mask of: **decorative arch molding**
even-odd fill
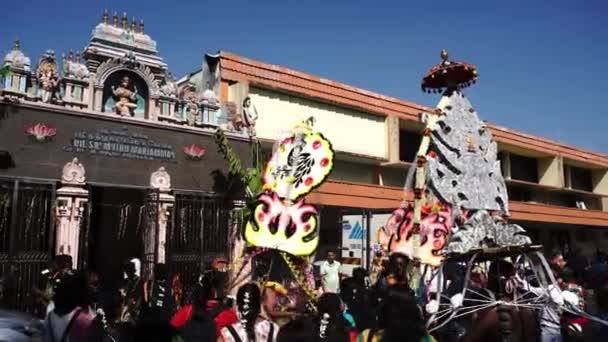
[[[66,163],[63,168],[61,181],[63,185],[81,186],[85,184],[86,178],[85,176],[86,172],[83,164],[79,162],[78,158],[74,158],[71,162]]]
[[[157,97],[160,95],[159,90],[159,85],[154,74],[149,67],[135,61],[134,62],[134,57],[131,61],[124,58],[114,58],[106,61],[98,66],[95,86],[102,89],[106,81],[109,76],[118,71],[125,71],[132,72],[139,76],[144,80],[148,87],[150,97]]]
[[[171,176],[162,165],[160,168],[151,174],[150,181],[150,188],[157,189],[162,192],[169,192],[171,189]]]

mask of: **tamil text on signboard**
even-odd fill
[[[175,153],[172,146],[154,141],[145,135],[131,132],[128,129],[118,130],[101,129],[95,132],[78,131],[74,133],[69,145],[64,147],[64,151],[68,152],[87,153],[91,154],[134,159],[151,160],[160,160],[171,161],[175,160]]]

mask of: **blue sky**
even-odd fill
[[[429,106],[434,106],[438,100],[438,94],[425,94],[420,91],[420,78],[428,68],[439,61],[439,50],[446,48],[454,59],[469,61],[478,67],[480,78],[478,83],[466,92],[483,119],[514,129],[600,152],[608,153],[608,116],[603,86],[608,78],[608,26],[601,21],[608,16],[608,2],[604,1],[414,1],[345,1],[339,0],[277,1],[273,0],[243,1],[65,0],[3,2],[3,18],[0,22],[0,53],[7,53],[16,37],[21,40],[23,50],[35,61],[48,47],[58,54],[83,48],[88,42],[92,28],[98,23],[104,8],[144,19],[146,30],[157,42],[160,53],[177,77],[200,67],[203,53],[225,50],[250,58],[284,66]]]

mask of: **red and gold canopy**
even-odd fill
[[[441,53],[442,62],[432,67],[425,75],[422,80],[421,87],[424,92],[433,93],[439,93],[449,89],[460,89],[465,88],[475,83],[477,79],[477,70],[474,65],[464,62],[448,60],[448,53],[444,48]]]

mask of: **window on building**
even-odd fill
[[[529,227],[526,227],[526,234],[529,236],[533,243],[539,243],[540,241],[540,233],[538,229]]]
[[[577,242],[588,242],[592,241],[593,237],[594,234],[590,234],[592,233],[585,227],[586,228],[578,229],[576,230],[575,235]]]
[[[509,186],[507,187],[509,199],[513,201],[515,201],[526,202],[531,201],[532,195],[531,190],[524,187],[518,186]]]
[[[537,159],[529,157],[519,156],[521,155],[510,154],[510,164],[511,178],[513,179],[535,183],[539,182]]]
[[[507,169],[509,165],[506,161],[505,159],[509,157],[509,154],[504,152],[498,152],[497,154],[497,158],[500,162],[501,172],[502,176],[506,178],[510,178],[510,173]]]
[[[82,90],[83,88],[79,85],[73,85],[72,92],[72,99],[79,102],[82,102]]]
[[[421,134],[414,132],[401,130],[399,140],[400,157],[400,161],[407,162],[414,162],[417,153],[421,142],[422,136]]]
[[[591,192],[593,190],[591,170],[578,167],[575,167],[566,165],[565,167],[570,169],[569,172],[565,172],[566,177],[570,176],[569,177],[569,181],[566,185],[574,189],[580,190],[587,191]]]
[[[320,220],[320,226],[319,243],[322,245],[328,246],[335,250],[341,245],[342,225],[341,221],[342,213],[339,207],[325,206],[321,207]]]
[[[161,115],[169,115],[170,113],[170,104],[166,102],[161,102]]]

